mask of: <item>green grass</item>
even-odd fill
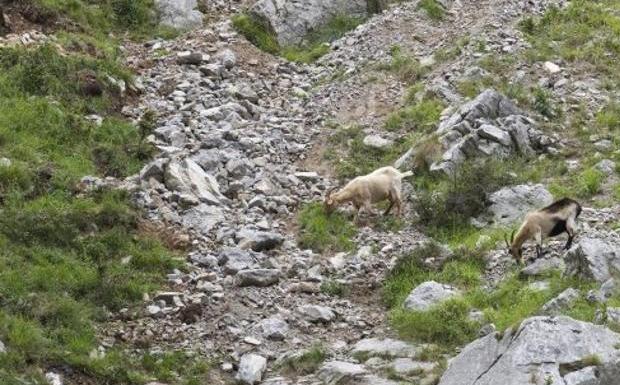
[[[438,248],[432,244],[427,244],[400,258],[394,268],[388,273],[384,287],[384,298],[390,309],[390,321],[402,337],[417,341],[438,344],[440,351],[464,344],[476,338],[478,329],[481,325],[468,319],[468,314],[473,309],[483,310],[486,321],[495,324],[499,331],[518,325],[526,318],[537,314],[542,305],[569,287],[574,287],[585,293],[594,287],[593,283],[570,278],[563,278],[559,272],[550,274],[545,278],[549,281],[550,289],[543,291],[534,291],[527,286],[533,281],[526,279],[520,279],[517,272],[509,272],[507,276],[498,286],[491,290],[482,287],[483,281],[484,264],[478,252],[461,249],[455,253],[461,257],[445,263],[439,270],[433,270],[422,263],[424,259],[438,256]],[[402,304],[411,290],[421,283],[430,280],[453,285],[462,290],[463,296],[439,304],[427,311],[409,311],[402,308]],[[592,322],[598,305],[588,302],[583,296],[563,310],[563,314],[581,320]]]
[[[570,175],[566,178],[563,178],[556,180],[549,185],[549,190],[555,197],[570,196],[574,196],[582,198],[589,198],[595,195],[601,191],[601,186],[605,179],[605,175],[600,171],[592,167],[590,167],[576,175]]]
[[[241,13],[233,16],[232,21],[234,28],[243,35],[253,44],[263,51],[274,54],[278,54],[280,51],[280,46],[273,32],[263,23],[245,13]]]
[[[435,129],[444,106],[442,102],[437,98],[431,96],[427,96],[416,102],[409,103],[399,110],[390,114],[385,123],[385,128],[391,131],[402,130],[428,133]]]
[[[321,283],[320,289],[321,293],[331,296],[338,297],[343,297],[347,295],[349,290],[347,286],[343,283],[335,280],[328,280]]]
[[[614,0],[604,0],[595,2],[586,0],[571,1],[568,6],[561,9],[552,6],[541,18],[527,18],[520,23],[522,29],[532,44],[531,50],[527,53],[532,61],[552,60],[559,57],[571,63],[586,66],[616,82],[620,81],[620,63],[615,59],[620,53],[620,4]]]
[[[290,61],[305,63],[312,63],[330,51],[329,43],[340,38],[348,31],[353,29],[363,22],[364,19],[342,15],[338,15],[329,20],[325,25],[314,31],[310,31],[300,44],[288,46],[281,46],[278,42],[274,31],[266,24],[262,20],[247,13],[241,13],[232,17],[232,22],[235,29],[249,40],[253,44],[260,49],[271,54],[280,55]]]
[[[315,372],[327,357],[327,353],[323,347],[319,345],[316,345],[307,350],[289,357],[282,362],[280,366],[280,370],[287,374],[304,375]]]
[[[432,19],[437,21],[443,19],[445,15],[445,11],[442,5],[436,0],[421,0],[418,4],[418,8],[424,10],[428,16]]]
[[[357,228],[342,214],[338,212],[334,212],[330,214],[326,213],[321,203],[311,203],[304,206],[299,214],[298,221],[300,227],[298,241],[299,247],[304,248],[311,249],[316,252],[330,252],[350,250],[354,247],[353,239],[357,233]]]
[[[137,127],[119,116],[122,97],[107,77],[131,83],[131,73],[122,66],[117,40],[107,33],[115,32],[132,37],[154,30],[150,14],[151,2],[115,0],[98,4],[80,1],[43,0],[36,4],[55,18],[73,20],[79,33],[61,32],[57,41],[64,48],[62,55],[54,44],[26,48],[0,48],[0,156],[10,159],[11,165],[0,169],[0,338],[7,345],[7,353],[0,356],[0,383],[44,383],[40,375],[50,367],[67,366],[89,382],[107,384],[141,384],[152,378],[185,385],[203,383],[206,365],[198,359],[164,357],[153,359],[126,353],[134,347],[119,344],[107,350],[104,357],[91,357],[90,353],[100,345],[97,330],[108,320],[108,314],[141,303],[144,294],[158,290],[165,284],[165,274],[179,265],[173,252],[165,248],[155,233],[144,233],[139,230],[140,213],[132,206],[128,192],[106,190],[77,194],[76,185],[84,175],[124,177],[136,173],[151,156],[153,150],[143,139],[154,126],[154,116],[147,114]],[[90,113],[103,116],[103,125],[97,126],[83,118]],[[88,92],[85,86],[88,77],[99,85]]]
[[[420,80],[424,74],[428,72],[428,68],[422,66],[417,59],[410,55],[403,52],[401,47],[397,45],[390,47],[391,58],[388,63],[379,65],[377,69],[394,73],[401,81],[409,84],[413,84]]]

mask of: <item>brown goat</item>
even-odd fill
[[[522,262],[522,247],[524,243],[530,239],[534,239],[536,242],[537,259],[543,254],[543,240],[548,237],[553,237],[561,234],[565,232],[568,234],[568,239],[564,249],[570,249],[576,230],[576,221],[582,210],[581,205],[575,200],[568,198],[563,198],[542,209],[527,214],[524,221],[515,236],[515,232],[513,231],[509,242],[505,235],[505,241],[510,253],[520,265]]]

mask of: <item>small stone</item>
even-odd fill
[[[10,159],[3,157],[4,158],[0,158],[0,167],[10,167],[12,163],[12,161]]]
[[[370,147],[380,149],[384,149],[389,147],[392,145],[392,141],[389,140],[382,137],[378,135],[367,135],[363,140],[363,144]]]
[[[548,61],[546,62],[545,62],[543,66],[545,70],[551,74],[555,74],[561,72],[561,68],[553,62]]]
[[[261,341],[253,337],[252,337],[249,336],[244,338],[244,342],[248,344],[256,346],[261,345]]]
[[[288,325],[283,319],[273,317],[262,320],[259,324],[263,334],[267,339],[273,340],[280,341],[285,339],[289,329]]]
[[[316,305],[303,305],[298,308],[298,312],[304,316],[308,321],[313,322],[321,322],[326,323],[330,322],[334,320],[336,316],[332,309],[327,307]]]
[[[425,311],[437,304],[446,300],[460,295],[460,292],[455,288],[449,285],[438,283],[434,281],[429,281],[421,284],[413,289],[405,301],[404,306],[406,309],[420,311]]]

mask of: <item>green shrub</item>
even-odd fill
[[[268,26],[254,17],[244,13],[242,13],[232,17],[232,22],[235,29],[249,40],[253,44],[263,51],[274,54],[278,54],[280,51],[280,47],[274,32],[270,30]]]
[[[329,280],[321,283],[320,290],[323,293],[330,296],[344,297],[347,294],[348,290],[347,286],[343,283],[335,280]]]
[[[441,228],[456,229],[466,223],[469,219],[482,213],[485,208],[487,195],[506,185],[513,183],[515,178],[510,175],[507,171],[508,164],[488,159],[481,162],[471,162],[462,164],[451,177],[432,183],[418,194],[418,199],[415,205],[421,224],[431,228]]]
[[[299,246],[302,248],[308,248],[318,252],[322,252],[351,250],[354,246],[352,239],[356,236],[357,230],[355,226],[345,218],[343,214],[336,212],[329,214],[326,213],[321,203],[311,203],[303,207],[299,215],[298,221],[300,226],[300,233],[298,239]]]
[[[390,50],[391,55],[391,59],[389,63],[379,66],[379,69],[392,72],[402,81],[411,84],[413,84],[419,80],[429,70],[426,68],[421,66],[418,60],[412,56],[403,53],[400,46],[392,46]]]
[[[534,91],[534,97],[533,106],[535,110],[545,117],[552,118],[556,116],[551,100],[551,93],[548,91],[541,88],[535,88]]]
[[[579,195],[585,197],[591,196],[597,194],[600,190],[602,182],[605,178],[604,174],[600,171],[593,168],[589,168],[582,172],[578,177]]]
[[[445,11],[442,5],[436,0],[421,0],[418,4],[418,8],[423,9],[431,19],[436,20],[442,20],[444,17]]]

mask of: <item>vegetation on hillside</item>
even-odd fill
[[[348,31],[353,29],[363,22],[365,19],[344,15],[340,15],[333,18],[318,30],[312,31],[308,34],[300,44],[288,46],[281,46],[278,42],[274,32],[260,20],[248,13],[242,13],[235,15],[232,19],[233,25],[237,31],[245,36],[249,41],[260,49],[269,53],[283,56],[287,60],[304,63],[310,63],[315,61],[330,51],[329,43],[341,37]]]
[[[131,73],[123,67],[116,41],[108,33],[144,35],[155,26],[150,1],[114,0],[96,3],[78,0],[38,0],[29,4],[42,14],[74,26],[57,35],[62,51],[55,45],[42,45],[29,48],[0,48],[0,159],[0,200],[0,339],[8,351],[0,356],[0,381],[4,384],[44,384],[43,373],[52,368],[69,368],[77,378],[104,384],[139,384],[155,378],[173,383],[201,384],[208,365],[182,353],[128,356],[121,344],[98,354],[97,325],[107,320],[110,313],[142,300],[143,295],[163,286],[165,273],[177,265],[174,252],[165,248],[155,234],[141,231],[139,212],[132,206],[127,192],[103,190],[86,193],[75,188],[84,175],[123,177],[137,172],[153,151],[143,140],[143,132],[118,114],[122,100],[119,82],[131,83]],[[143,130],[152,128],[153,116],[147,117],[140,124]],[[85,117],[93,114],[103,117],[100,125]]]

